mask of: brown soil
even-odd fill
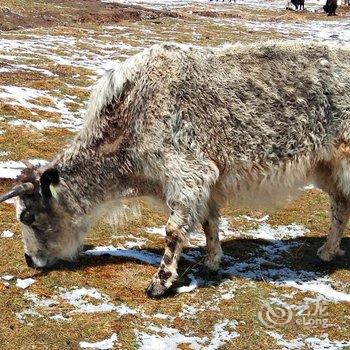
[[[180,16],[176,12],[159,10],[148,9],[138,6],[131,6],[119,4],[112,4],[102,3],[98,0],[30,0],[26,1],[20,0],[3,0],[0,6],[0,30],[13,30],[27,28],[47,27],[56,26],[70,26],[80,24],[110,24],[119,22],[124,20],[133,21],[138,21],[146,19],[155,19],[163,17],[176,17]]]

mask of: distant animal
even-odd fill
[[[28,266],[39,268],[50,266],[60,259],[74,259],[95,215],[105,206],[120,203],[123,196],[151,196],[163,202],[170,214],[166,225],[165,252],[159,268],[147,289],[147,296],[154,298],[161,297],[170,289],[177,277],[177,264],[188,235],[198,224],[202,225],[206,238],[208,254],[205,261],[206,268],[215,271],[219,268],[222,252],[219,239],[219,209],[227,203],[265,207],[272,203],[281,204],[305,184],[312,183],[329,194],[331,203],[331,224],[327,240],[317,253],[321,261],[329,261],[345,252],[340,248],[341,237],[350,215],[350,45],[341,46],[287,41],[244,45],[238,44],[216,48],[204,48],[171,44],[156,45],[130,58],[105,74],[96,85],[91,97],[84,126],[71,143],[45,168],[26,167],[12,190],[0,197],[0,202],[17,196],[16,213],[22,227],[25,256]]]
[[[222,0],[222,2],[225,2],[225,0]],[[227,1],[230,2],[232,2],[232,0]],[[233,2],[236,2],[236,0],[233,0]],[[210,0],[211,3],[213,0]],[[219,0],[216,0],[217,3]]]
[[[326,4],[323,7],[324,11],[329,15],[327,16],[332,16],[332,15],[336,16],[337,2],[337,0],[327,0]]]
[[[292,0],[290,1],[288,0],[286,4],[286,9],[290,9],[290,5],[291,3],[295,6],[295,10],[303,10],[305,9],[304,4],[305,4],[305,0]]]

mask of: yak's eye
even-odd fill
[[[35,215],[31,212],[28,210],[24,210],[20,215],[20,221],[25,224],[27,225],[31,225],[35,220]]]

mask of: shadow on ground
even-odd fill
[[[315,264],[316,253],[318,248],[324,243],[325,238],[319,237],[299,237],[294,239],[284,240],[275,240],[267,241],[256,239],[233,239],[222,242],[224,256],[220,270],[215,273],[203,273],[203,262],[206,250],[202,247],[185,249],[183,256],[179,263],[179,280],[176,286],[187,285],[196,279],[199,288],[203,288],[218,285],[224,281],[233,277],[241,278],[250,281],[262,281],[282,284],[287,282],[306,283],[326,276],[336,271],[350,268],[350,259],[347,253],[341,257],[336,257],[332,262],[321,264]],[[81,255],[77,261],[71,262],[61,262],[52,268],[36,272],[37,277],[49,274],[55,270],[68,270],[75,271],[87,268],[109,265],[117,265],[132,262],[139,264],[148,264],[135,257],[136,256],[155,257],[157,261],[152,261],[147,265],[152,265],[156,267],[161,258],[163,250],[159,249],[122,250],[117,248],[110,252],[102,250],[98,256]],[[342,243],[342,249],[350,252],[350,238],[344,237]],[[91,251],[94,246],[85,246],[83,251]],[[113,256],[122,251],[124,256]],[[135,256],[129,258],[128,254]]]

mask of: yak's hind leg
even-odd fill
[[[205,267],[212,271],[218,270],[223,253],[222,250],[219,237],[219,221],[220,217],[218,209],[216,205],[213,201],[209,201],[209,208],[208,215],[206,219],[202,225],[206,238],[207,256],[204,263]]]
[[[344,251],[340,249],[341,238],[350,216],[350,147],[345,144],[341,144],[336,151],[333,158],[329,163],[323,164],[319,167],[317,182],[323,190],[329,193],[331,205],[331,224],[328,236],[325,243],[318,251],[319,258],[324,261],[330,261],[334,257],[338,255],[343,255]]]

